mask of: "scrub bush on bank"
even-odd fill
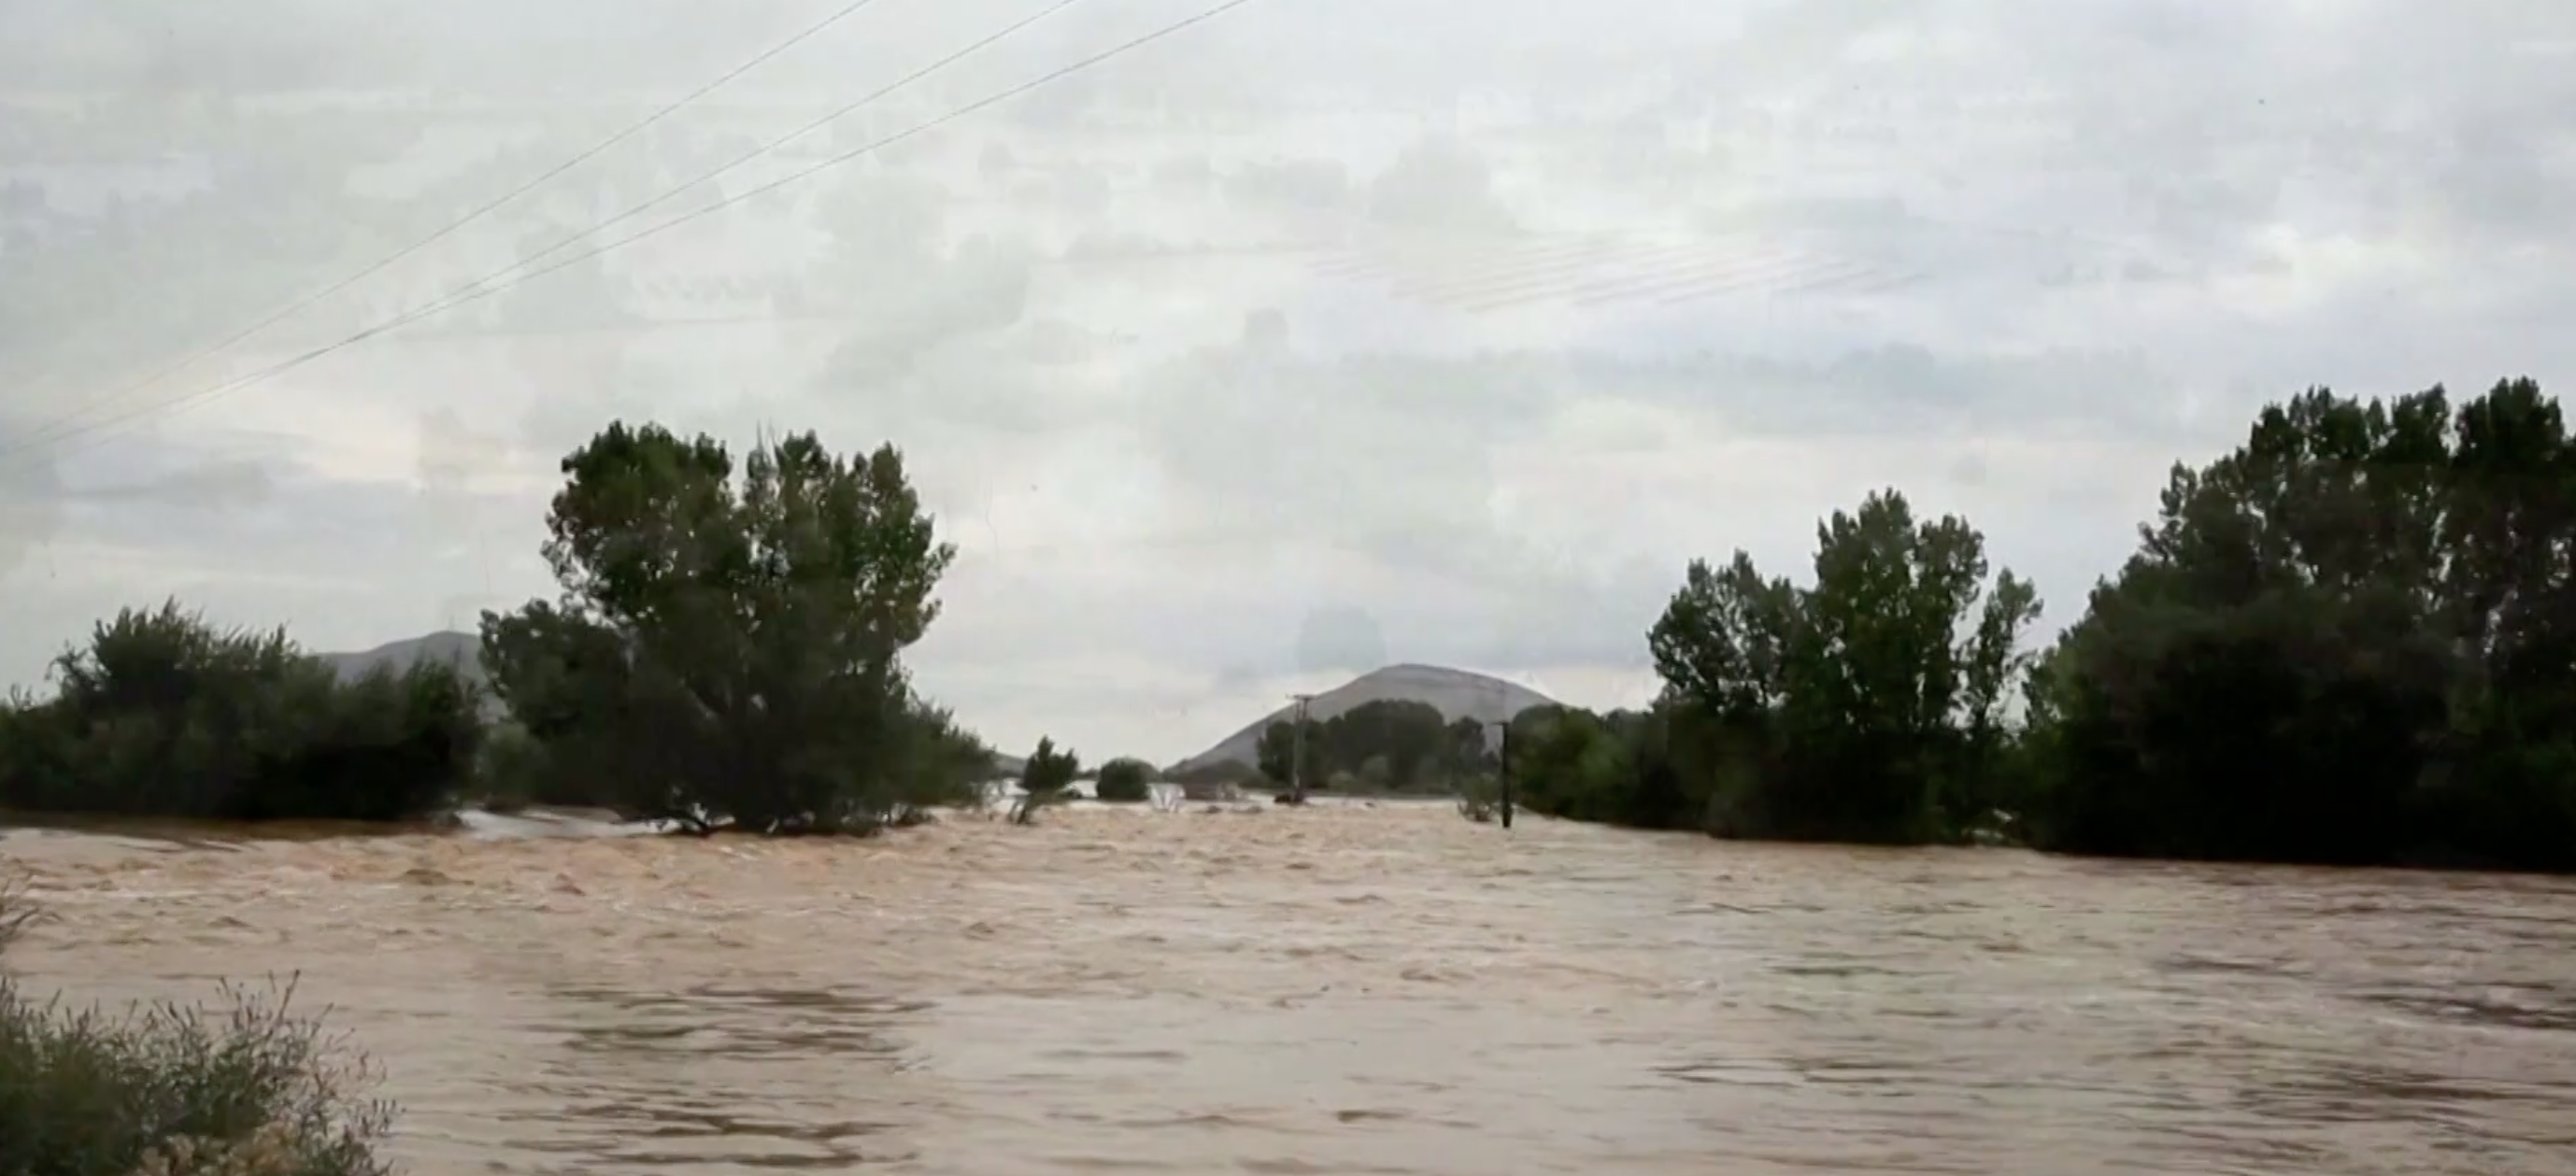
[[[376,1078],[371,1063],[323,1033],[320,1022],[291,1015],[291,984],[262,994],[226,986],[221,1013],[170,1005],[151,1006],[116,1015],[30,999],[0,975],[0,1176],[380,1176],[392,1170],[377,1154],[394,1118],[391,1105],[357,1095]],[[18,885],[0,882],[0,952],[32,926],[37,915]]]

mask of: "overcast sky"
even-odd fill
[[[841,7],[840,0],[598,6],[594,20],[518,25],[548,4],[224,4],[0,0],[0,181],[0,399],[0,680],[38,682],[46,657],[104,612],[174,594],[231,623],[285,623],[312,647],[349,650],[418,635],[551,590],[536,552],[556,459],[614,414],[750,441],[758,427],[817,428],[837,448],[898,442],[961,558],[942,590],[947,612],[914,658],[923,687],[1006,750],[1050,733],[1091,757],[1192,754],[1296,691],[1405,660],[1483,670],[1585,705],[1635,703],[1653,691],[1642,634],[1689,559],[1748,547],[1768,569],[1803,575],[1817,517],[1883,485],[1982,525],[1994,558],[2039,580],[2053,632],[2128,549],[2170,462],[2223,451],[2256,405],[2316,382],[2372,394],[2571,376],[2570,179],[2576,179],[2576,8],[2542,3],[1727,0],[1259,0],[1125,59],[457,311],[192,404],[167,406],[424,303],[819,117],[1050,0],[880,0],[687,111],[273,329],[124,396],[137,380],[414,241]],[[905,104],[857,113],[727,177],[734,193],[1190,14],[1194,0],[1088,0],[949,70]],[[602,235],[608,240],[713,200],[700,188]]]

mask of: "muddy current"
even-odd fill
[[[621,837],[579,822],[478,817],[462,834],[255,839],[207,834],[9,833],[0,851],[55,914],[10,960],[28,986],[85,1001],[209,997],[218,980],[299,974],[296,1000],[374,1054],[402,1111],[395,1155],[412,1173],[751,1173],[805,1168],[995,1176],[1029,1173],[1503,1174],[1532,1173],[2459,1173],[2562,1176],[2576,1170],[2576,883],[2498,876],[2103,863],[1998,851],[1886,851],[1734,844],[1525,819],[1509,834],[1431,805],[1246,812],[1067,810],[1030,829],[965,817],[867,842]]]

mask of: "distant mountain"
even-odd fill
[[[469,633],[442,630],[415,639],[394,642],[361,652],[349,653],[321,653],[314,655],[333,667],[343,680],[355,679],[382,665],[398,673],[425,659],[458,666],[469,680],[481,685],[487,680],[479,662],[479,636]]]
[[[1466,716],[1489,722],[1506,720],[1533,706],[1559,705],[1553,699],[1511,682],[1476,673],[1425,665],[1403,664],[1375,670],[1333,690],[1315,695],[1308,704],[1309,718],[1323,722],[1372,701],[1414,701],[1431,705],[1451,722]],[[1247,765],[1256,764],[1259,738],[1271,723],[1290,719],[1293,707],[1283,706],[1205,751],[1172,765],[1169,771],[1177,773],[1230,760]]]

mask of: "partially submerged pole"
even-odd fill
[[[1292,725],[1292,763],[1290,804],[1303,805],[1307,798],[1303,771],[1304,751],[1307,740],[1308,706],[1313,696],[1305,693],[1291,696],[1295,704]]]

